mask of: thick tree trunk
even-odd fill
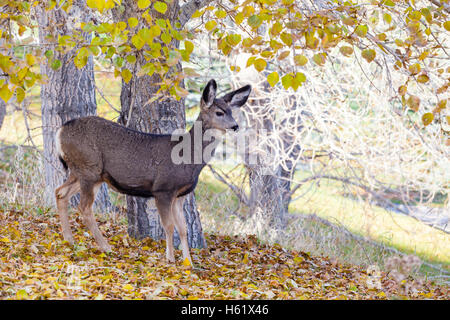
[[[96,114],[95,80],[94,79],[93,60],[91,56],[86,66],[80,70],[75,67],[73,60],[75,49],[65,54],[54,51],[54,58],[61,60],[61,67],[57,70],[52,69],[47,63],[41,64],[41,73],[49,80],[41,86],[43,139],[44,145],[44,172],[46,184],[45,197],[48,205],[55,206],[54,190],[68,177],[58,159],[55,142],[55,134],[57,130],[64,122],[76,118]],[[39,25],[39,34],[40,42],[44,44],[52,37],[56,40],[58,35],[70,34],[75,21],[89,21],[89,14],[85,6],[85,2],[81,0],[76,0],[68,13],[61,9],[53,9],[46,12],[41,6],[36,9]],[[102,185],[95,202],[95,207],[104,212],[110,209],[110,203],[106,185]],[[90,41],[90,36],[85,34],[86,41]]]
[[[291,190],[291,183],[295,170],[296,163],[292,159],[296,159],[301,150],[301,146],[296,146],[290,151],[284,167],[278,164],[274,169],[272,163],[264,161],[258,160],[256,164],[248,164],[249,171],[250,195],[250,204],[252,212],[261,211],[268,220],[272,226],[279,227],[283,227],[286,221],[286,217],[291,199],[290,188]],[[269,134],[272,130],[272,120],[263,120],[261,125],[260,121],[253,123],[255,127],[261,126]],[[284,136],[285,151],[291,148],[293,141],[292,137]],[[262,103],[258,108],[265,108]],[[292,108],[296,107],[294,101]],[[269,147],[268,153],[272,152]],[[296,119],[289,119],[290,122]]]
[[[133,74],[132,80],[128,83],[122,82],[121,99],[121,115],[119,122],[132,128],[141,131],[153,133],[170,133],[179,128],[185,128],[185,110],[184,99],[177,101],[171,98],[148,104],[149,99],[153,98],[159,88],[158,84],[161,80],[158,75],[138,77],[135,76],[141,65],[147,63],[142,56],[137,58],[136,64],[129,67]],[[164,237],[164,232],[153,200],[149,201],[143,198],[127,196],[128,231],[130,236],[139,239],[149,237],[158,240]],[[201,248],[206,246],[199,215],[196,205],[194,194],[192,193],[187,196],[183,207],[187,225],[188,240],[190,247]],[[138,28],[146,26],[146,22],[141,18],[141,14],[134,0],[122,1],[124,11],[114,11],[115,21],[126,21],[131,17],[137,17],[140,21]],[[167,12],[162,16],[154,12],[152,13],[153,17],[169,19],[173,26],[177,20],[179,9],[177,1],[169,5]],[[180,242],[178,232],[174,234],[174,245],[178,246]]]
[[[249,170],[250,202],[251,212],[255,213],[259,212],[266,218],[270,225],[276,228],[284,228],[286,221],[286,217],[291,199],[290,192],[291,184],[291,180],[295,170],[295,163],[290,160],[286,162],[286,168],[280,165],[274,167],[271,160],[257,158],[257,164],[246,163]],[[253,119],[252,127],[258,131],[262,129],[269,135],[273,130],[273,119]],[[256,105],[250,106],[259,110],[268,108],[270,101],[259,100]],[[300,147],[292,149],[288,159],[294,159],[300,150]],[[287,150],[293,142],[290,137],[284,137],[283,142]],[[268,82],[263,89],[269,92]],[[295,99],[292,103],[292,108],[296,108]],[[266,151],[271,154],[270,146]],[[293,122],[296,119],[288,119]]]

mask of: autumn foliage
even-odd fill
[[[399,283],[396,277],[372,268],[366,269],[336,262],[327,258],[311,256],[307,253],[287,250],[279,246],[260,243],[256,237],[232,237],[207,234],[207,249],[193,250],[194,269],[186,262],[180,261],[181,254],[177,252],[179,260],[174,264],[165,263],[165,243],[149,240],[138,241],[127,237],[126,225],[111,221],[103,221],[101,228],[113,246],[113,254],[106,255],[94,248],[95,244],[77,216],[74,223],[77,229],[75,236],[76,244],[73,248],[63,241],[56,218],[50,213],[31,215],[18,211],[0,213],[0,299],[7,299],[449,299],[448,288],[404,276]]]

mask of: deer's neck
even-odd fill
[[[213,132],[208,130],[209,128],[205,127],[204,122],[199,115],[189,132],[191,147],[191,163],[198,173],[200,173],[201,169],[208,163],[214,154],[216,148],[220,140],[218,136],[213,134]]]

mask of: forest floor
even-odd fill
[[[73,229],[76,243],[72,248],[62,239],[57,217],[51,212],[29,209],[0,211],[0,299],[446,299],[450,298],[448,286],[440,286],[431,282],[408,277],[398,282],[391,275],[377,271],[370,272],[358,266],[340,263],[326,257],[312,256],[308,253],[284,249],[280,246],[263,244],[255,236],[235,237],[207,234],[207,249],[191,249],[194,267],[182,259],[178,250],[176,264],[168,264],[165,259],[165,241],[156,242],[149,239],[138,241],[128,237],[125,223],[120,223],[121,217],[106,220],[99,217],[100,227],[113,247],[113,253],[105,254],[96,249],[94,242],[81,222],[78,214],[72,214]]]

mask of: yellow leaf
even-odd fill
[[[425,126],[427,126],[432,123],[433,119],[434,119],[434,115],[431,113],[424,113],[422,117],[422,121]]]
[[[264,70],[266,68],[267,64],[267,62],[263,59],[259,58],[255,60],[253,64],[256,70],[260,72]]]
[[[420,83],[425,83],[429,81],[429,79],[428,75],[424,74],[422,74],[417,77],[417,81]]]
[[[313,60],[317,65],[321,66],[325,64],[325,55],[320,53],[313,55]]]
[[[272,87],[274,87],[279,81],[279,76],[277,72],[276,71],[271,73],[267,76],[267,80],[271,86]]]
[[[298,264],[301,264],[304,260],[304,258],[302,257],[297,256],[295,257],[294,258],[294,262]]]
[[[150,0],[139,0],[137,4],[138,4],[139,9],[146,9],[150,4],[151,3]]]
[[[416,96],[412,95],[407,99],[406,103],[410,109],[414,110],[416,113],[419,109],[420,103],[420,98]]]
[[[142,47],[145,45],[145,42],[139,35],[135,34],[134,36],[133,34],[131,41],[132,43],[138,50],[143,48]]]
[[[125,82],[127,83],[131,80],[132,76],[132,73],[127,69],[123,69],[121,72],[122,77]]]
[[[450,31],[450,21],[447,21],[443,23],[444,28],[448,31]]]
[[[16,295],[17,299],[28,299],[29,297],[27,293],[24,289],[21,289],[17,291]]]
[[[8,243],[10,242],[10,239],[6,237],[5,237],[1,239],[0,240],[1,242]]]
[[[289,57],[290,52],[291,51],[288,50],[284,51],[281,53],[280,54],[278,57],[278,60],[282,60],[286,58],[288,55]]]
[[[340,49],[341,54],[343,54],[345,56],[350,56],[353,52],[353,48],[349,46],[342,46]]]
[[[303,55],[297,55],[294,57],[294,61],[296,65],[300,66],[304,66],[308,61],[308,59]]]
[[[398,89],[398,93],[403,96],[404,95],[407,93],[407,87],[404,85],[400,86]]]
[[[210,31],[216,27],[217,23],[216,21],[212,20],[210,21],[208,21],[205,25],[206,30]]]
[[[376,54],[375,50],[371,49],[367,49],[362,51],[362,56],[366,61],[370,63],[371,62],[375,59]]]
[[[183,260],[183,266],[187,266],[187,267],[191,266],[191,263],[187,257]]]
[[[29,66],[33,66],[36,62],[36,57],[34,55],[30,54],[26,54],[26,61]]]
[[[409,69],[410,73],[413,75],[418,74],[421,70],[421,66],[417,63],[410,65],[408,69]]]
[[[159,12],[163,14],[167,11],[167,7],[168,8],[166,3],[160,1],[156,1],[154,4],[154,9]]]
[[[249,260],[249,258],[247,257],[249,257],[248,253],[245,253],[244,255],[244,259],[243,257],[242,263],[247,264],[248,264]]]
[[[226,17],[227,15],[226,11],[222,9],[218,9],[215,13],[215,16],[220,19],[222,19]]]
[[[7,83],[0,88],[0,98],[6,103],[9,101],[13,93],[9,88]],[[8,241],[2,241],[5,242],[9,242],[9,238]],[[4,238],[2,239],[6,239],[8,238]]]
[[[188,293],[185,289],[181,289],[180,288],[179,293],[184,296],[188,295]]]
[[[126,291],[131,291],[135,288],[133,286],[129,284],[126,284],[122,286],[122,289]]]
[[[137,18],[133,17],[132,17],[128,19],[128,24],[130,28],[135,28],[138,24],[139,22]]]
[[[24,100],[25,96],[25,91],[20,87],[19,86],[16,90],[16,98],[18,103],[20,103]]]

